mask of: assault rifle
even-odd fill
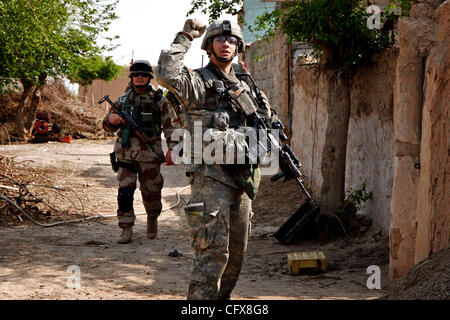
[[[116,112],[125,122],[125,127],[129,129],[131,133],[135,134],[149,149],[153,151],[153,152],[160,161],[163,162],[165,161],[156,151],[149,137],[139,130],[137,123],[132,119],[131,115],[117,107],[114,102],[111,101],[108,95],[105,95],[102,99],[98,101],[99,104],[105,101],[109,103],[113,107]]]
[[[272,147],[276,147],[274,151],[279,153],[280,159],[279,163],[281,171],[272,177],[271,181],[275,182],[284,176],[285,180],[295,179],[310,201],[311,197],[302,182],[308,177],[300,171],[301,165],[299,160],[294,153],[290,146],[286,143],[282,148],[278,141],[271,132],[271,129],[278,129],[280,134],[280,140],[283,142],[288,139],[286,135],[283,131],[284,127],[282,123],[279,119],[274,122],[270,125],[268,121],[259,116],[256,109],[248,108],[243,108],[246,115],[253,123],[254,129],[258,131],[263,130],[267,135],[267,147],[268,152]],[[253,101],[261,108],[266,108],[262,95],[259,89],[250,74],[245,73],[236,75],[240,77],[247,77],[251,80],[253,85],[252,96]]]
[[[320,209],[309,193],[306,189],[302,182],[308,177],[301,172],[301,163],[294,153],[290,146],[286,144],[282,147],[270,131],[278,128],[281,142],[287,141],[287,136],[283,131],[284,127],[281,121],[278,120],[270,124],[267,120],[258,115],[257,110],[248,106],[241,106],[246,115],[253,123],[254,128],[257,132],[261,132],[261,128],[266,133],[268,144],[267,142],[268,149],[279,154],[279,160],[280,172],[271,177],[272,183],[283,177],[287,180],[295,179],[298,185],[302,190],[308,199],[283,225],[274,235],[282,244],[287,244],[296,238],[300,231],[311,222]],[[240,73],[236,76],[241,79],[248,78],[251,82],[251,99],[262,109],[266,108],[262,94],[251,75],[247,73]]]

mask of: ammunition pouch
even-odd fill
[[[130,146],[130,142],[129,140],[131,131],[127,128],[123,128],[120,133],[121,143],[122,147],[125,149],[129,147]]]
[[[234,177],[236,182],[246,193],[251,200],[255,198],[259,188],[261,177],[261,173],[260,169],[258,165],[250,164],[243,165],[227,165],[223,167]]]
[[[118,161],[116,157],[115,152],[111,152],[113,153],[110,153],[110,160],[113,171],[116,172],[118,171],[120,167],[122,167],[136,173],[138,172],[138,170],[135,166],[130,163],[126,163],[124,162]]]
[[[113,152],[109,154],[110,156],[110,161],[113,171],[116,172],[118,171],[119,167],[116,156],[115,157],[115,152]]]

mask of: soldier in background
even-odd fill
[[[195,251],[195,258],[189,286],[188,299],[229,299],[240,273],[250,231],[251,201],[256,194],[259,183],[260,173],[258,165],[216,164],[206,164],[203,160],[202,164],[186,165],[186,173],[190,177],[191,191],[191,198],[185,210],[190,236],[190,242]],[[196,19],[188,19],[185,23],[183,31],[178,33],[169,50],[163,50],[160,56],[158,69],[155,73],[158,81],[175,95],[188,112],[191,121],[201,121],[204,129],[212,128],[224,132],[233,132],[234,129],[247,125],[244,113],[234,102],[220,94],[217,89],[221,86],[227,90],[236,89],[234,93],[242,99],[243,104],[252,103],[243,81],[238,79],[236,74],[245,72],[239,64],[232,64],[232,60],[244,47],[241,28],[227,20],[214,22],[208,28]],[[206,31],[201,48],[209,54],[210,62],[206,67],[194,70],[189,69],[183,65],[184,56],[190,47],[192,40],[201,36]],[[261,116],[271,118],[271,111],[268,105],[263,109],[253,104]]]
[[[150,83],[153,73],[152,67],[147,60],[137,60],[130,67],[130,86],[126,89],[126,93],[119,98],[116,104],[120,109],[128,112],[139,126],[141,131],[149,137],[156,153],[130,132],[124,125],[125,121],[116,113],[112,109],[103,120],[103,127],[105,131],[112,132],[118,131],[118,138],[115,144],[114,151],[118,166],[117,179],[119,184],[118,197],[118,206],[117,215],[122,232],[118,240],[119,243],[131,243],[133,233],[132,229],[135,219],[133,206],[135,189],[139,180],[143,202],[147,215],[147,238],[154,239],[157,234],[157,219],[161,212],[162,207],[161,198],[161,190],[163,186],[163,178],[160,171],[160,167],[163,162],[164,156],[161,144],[161,132],[164,132],[169,150],[165,158],[167,165],[172,164],[171,155],[171,150],[177,143],[170,140],[173,130],[180,127],[179,121],[170,103],[162,94],[162,90],[155,90]]]

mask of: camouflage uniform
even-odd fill
[[[148,217],[158,218],[162,209],[161,196],[161,190],[163,186],[163,178],[160,171],[161,162],[152,150],[148,147],[135,136],[130,134],[128,147],[122,144],[126,130],[122,127],[112,125],[108,120],[111,110],[103,121],[103,128],[110,133],[119,130],[117,140],[113,148],[120,166],[117,176],[119,187],[118,201],[119,205],[117,212],[119,228],[134,226],[135,216],[133,206],[133,197],[137,184],[137,179],[139,180],[143,203]],[[117,100],[116,105],[121,109],[128,106],[133,108],[133,116],[141,126],[143,131],[150,138],[155,150],[161,159],[164,159],[161,141],[161,126],[170,150],[179,142],[171,140],[172,131],[181,126],[172,106],[166,98],[162,96],[162,92],[157,92],[150,84],[144,93],[136,93],[132,86],[126,89],[126,93]]]
[[[190,177],[191,191],[191,198],[185,209],[190,236],[190,242],[195,251],[195,257],[189,286],[188,299],[228,299],[234,287],[240,273],[250,231],[251,201],[231,169],[237,165],[203,164],[186,165],[186,173]],[[183,59],[192,42],[181,33],[178,33],[169,50],[162,50],[160,57],[158,67],[155,73],[158,82],[173,92],[180,102],[187,110],[192,121],[201,120],[205,129],[215,126],[210,120],[219,110],[213,86],[214,80],[222,80],[228,87],[233,84],[240,83],[235,74],[235,70],[238,66],[234,64],[229,75],[225,74],[211,62],[206,67],[195,70],[191,70],[183,65]],[[230,126],[235,128],[245,124],[245,117],[240,110],[231,105],[227,111],[230,121]],[[203,209],[195,206],[203,202]],[[199,217],[199,211],[204,215]]]

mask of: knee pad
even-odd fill
[[[134,195],[135,189],[131,188],[119,188],[118,193],[118,202],[119,210],[123,212],[128,212],[133,211],[133,207]]]

